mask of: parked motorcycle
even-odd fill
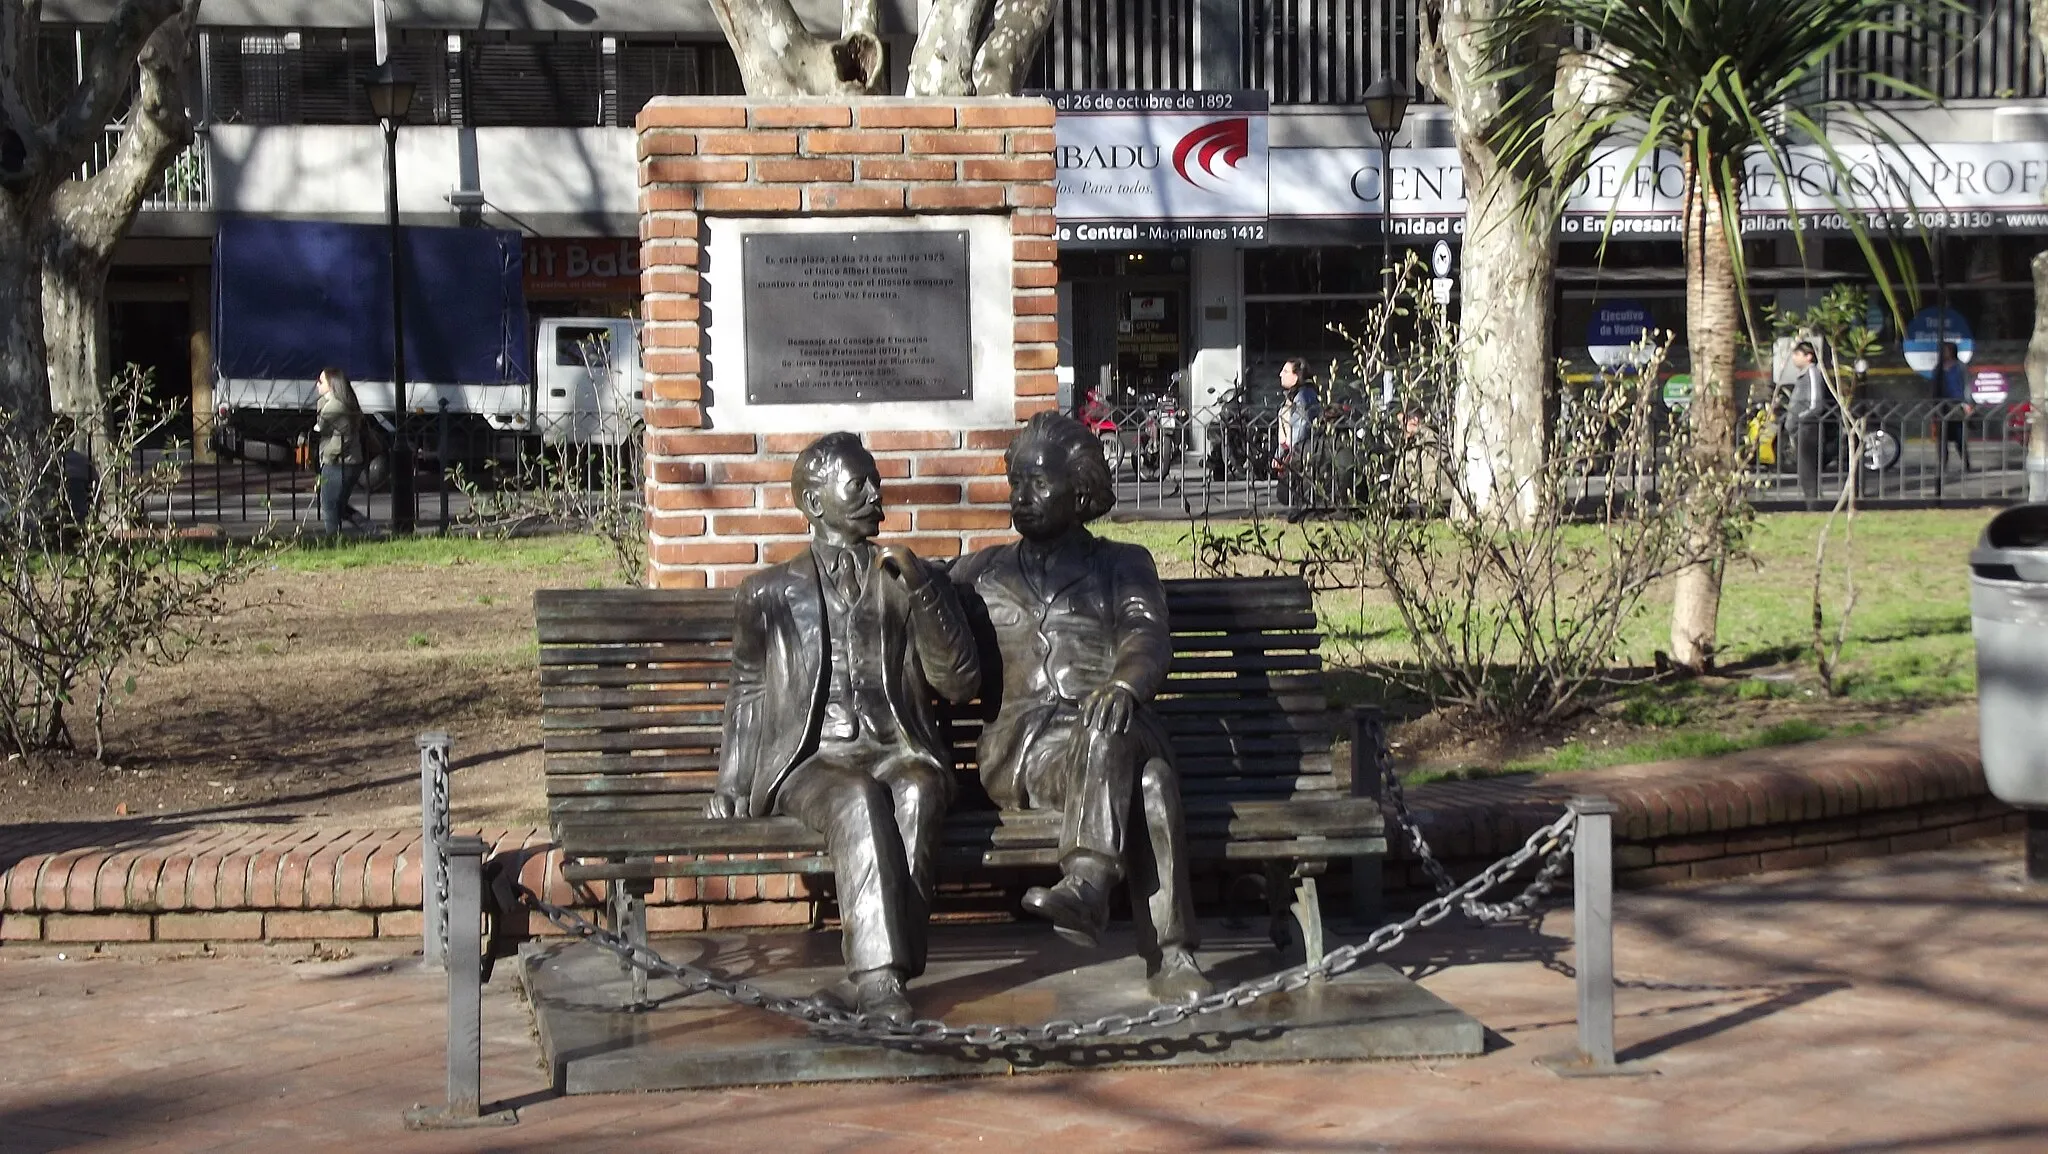
[[[1165,395],[1153,399],[1141,413],[1137,450],[1137,467],[1140,480],[1158,481],[1167,475],[1180,461],[1188,448],[1189,423],[1187,410],[1175,395]]]
[[[1205,467],[1211,480],[1262,480],[1270,477],[1275,448],[1274,423],[1272,419],[1261,419],[1251,406],[1245,385],[1233,383],[1231,389],[1224,394],[1208,427],[1208,449]]]

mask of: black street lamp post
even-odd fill
[[[1370,124],[1379,140],[1381,155],[1380,183],[1382,250],[1382,301],[1390,310],[1394,281],[1391,253],[1391,204],[1393,192],[1392,151],[1394,139],[1401,129],[1409,99],[1406,85],[1388,76],[1382,76],[1366,89],[1364,100]],[[1381,366],[1383,386],[1391,371],[1382,358]]]
[[[1383,292],[1391,293],[1391,244],[1392,154],[1393,140],[1401,129],[1409,99],[1406,87],[1392,78],[1383,76],[1372,84],[1365,93],[1364,100],[1370,124],[1379,140],[1381,151],[1381,207]]]
[[[394,534],[409,534],[415,529],[414,484],[406,389],[401,261],[401,237],[397,190],[396,143],[398,125],[408,115],[415,91],[415,83],[389,57],[372,72],[366,87],[372,111],[381,121],[385,144],[386,211],[390,256],[390,290],[392,309],[393,442],[388,452],[391,483],[391,529]]]

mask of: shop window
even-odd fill
[[[618,124],[630,126],[647,102],[657,96],[711,96],[744,94],[738,64],[729,46],[723,42],[659,42],[627,41],[620,44],[618,52]]]
[[[604,77],[600,44],[595,38],[554,41],[476,40],[467,43],[463,60],[466,123],[479,126],[550,127],[600,126],[603,122]]]

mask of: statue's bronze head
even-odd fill
[[[794,503],[810,522],[814,534],[840,545],[872,539],[879,531],[883,515],[880,477],[876,462],[855,433],[837,432],[820,437],[800,452],[793,466],[791,486]]]
[[[1085,425],[1071,417],[1054,412],[1044,412],[1034,415],[1010,446],[1005,459],[1010,484],[1012,521],[1019,533],[1031,540],[1052,540],[1107,513],[1115,504],[1114,482],[1100,440]]]

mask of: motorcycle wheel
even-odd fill
[[[1122,474],[1128,455],[1126,448],[1115,432],[1104,431],[1098,434],[1110,472],[1114,476]]]

